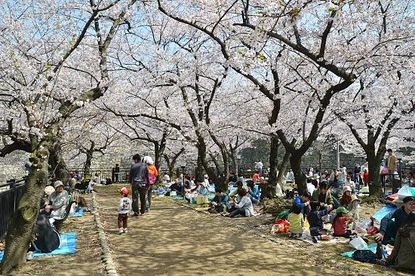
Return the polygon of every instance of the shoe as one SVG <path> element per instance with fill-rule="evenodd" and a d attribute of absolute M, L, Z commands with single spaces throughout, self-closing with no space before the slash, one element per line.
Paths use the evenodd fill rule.
<path fill-rule="evenodd" d="M 33 260 L 34 256 L 32 255 L 34 254 L 33 251 L 28 251 L 26 256 L 26 260 L 29 261 Z"/>
<path fill-rule="evenodd" d="M 127 228 L 124 228 L 123 232 L 125 233 L 129 233 L 128 232 Z"/>
<path fill-rule="evenodd" d="M 139 216 L 139 213 L 135 212 L 134 211 L 133 216 Z"/>
<path fill-rule="evenodd" d="M 119 228 L 119 234 L 122 234 L 124 232 L 123 229 L 124 228 Z"/>
<path fill-rule="evenodd" d="M 312 236 L 312 239 L 313 243 L 318 243 L 318 240 L 316 236 Z"/>

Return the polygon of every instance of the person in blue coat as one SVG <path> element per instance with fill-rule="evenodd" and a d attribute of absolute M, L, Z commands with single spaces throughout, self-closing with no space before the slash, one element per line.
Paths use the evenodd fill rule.
<path fill-rule="evenodd" d="M 308 214 L 310 210 L 310 203 L 311 195 L 308 191 L 304 191 L 301 195 L 302 196 L 298 195 L 294 198 L 293 205 L 296 205 L 300 207 L 302 211 L 303 214 L 308 215 Z"/>

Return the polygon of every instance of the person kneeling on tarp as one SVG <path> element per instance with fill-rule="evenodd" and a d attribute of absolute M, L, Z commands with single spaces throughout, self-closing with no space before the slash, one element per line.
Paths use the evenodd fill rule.
<path fill-rule="evenodd" d="M 56 249 L 60 247 L 60 238 L 59 234 L 55 228 L 50 222 L 47 216 L 43 214 L 39 214 L 37 220 L 33 229 L 34 240 L 31 242 L 30 247 L 27 253 L 27 260 L 33 259 L 33 252 L 49 253 Z"/>
<path fill-rule="evenodd" d="M 381 220 L 379 233 L 376 235 L 375 239 L 378 241 L 382 241 L 383 244 L 394 244 L 395 238 L 397 233 L 397 229 L 402 225 L 411 213 L 415 211 L 415 197 L 411 196 L 408 196 L 403 199 L 403 203 L 404 203 L 402 207 L 392 212 L 387 215 Z"/>

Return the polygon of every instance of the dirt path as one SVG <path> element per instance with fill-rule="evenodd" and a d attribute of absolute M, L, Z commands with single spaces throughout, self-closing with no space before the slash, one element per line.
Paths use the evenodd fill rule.
<path fill-rule="evenodd" d="M 121 275 L 177 275 L 206 274 L 222 275 L 226 274 L 247 275 L 274 275 L 282 273 L 286 275 L 303 275 L 332 274 L 355 275 L 359 274 L 396 275 L 396 272 L 377 266 L 359 263 L 349 260 L 338 255 L 342 247 L 335 246 L 333 252 L 326 252 L 326 248 L 315 246 L 299 241 L 282 238 L 272 242 L 258 235 L 261 231 L 259 223 L 257 229 L 246 219 L 233 219 L 202 213 L 180 205 L 168 198 L 160 199 L 155 199 L 151 211 L 143 216 L 129 218 L 129 234 L 118 235 L 116 221 L 116 208 L 118 200 L 118 186 L 102 188 L 98 192 L 97 199 L 100 206 L 100 213 L 117 271 Z"/>

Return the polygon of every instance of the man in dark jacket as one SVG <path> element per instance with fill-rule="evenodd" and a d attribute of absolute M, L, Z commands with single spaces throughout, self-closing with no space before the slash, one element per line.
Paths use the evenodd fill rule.
<path fill-rule="evenodd" d="M 138 153 L 133 156 L 134 163 L 131 167 L 130 172 L 130 181 L 132 188 L 132 208 L 135 216 L 139 216 L 139 210 L 142 215 L 145 213 L 146 205 L 146 196 L 149 185 L 149 179 L 147 166 L 141 159 L 141 157 Z M 138 205 L 138 201 L 140 201 L 140 211 Z"/>
<path fill-rule="evenodd" d="M 378 241 L 382 241 L 383 244 L 394 244 L 395 239 L 397 232 L 399 228 L 405 221 L 411 213 L 415 211 L 415 197 L 411 196 L 408 196 L 403 199 L 403 203 L 404 203 L 402 207 L 392 212 L 387 215 L 381 220 L 379 233 L 376 235 L 375 239 Z"/>

